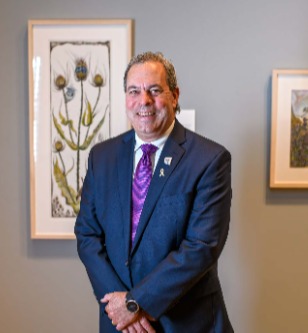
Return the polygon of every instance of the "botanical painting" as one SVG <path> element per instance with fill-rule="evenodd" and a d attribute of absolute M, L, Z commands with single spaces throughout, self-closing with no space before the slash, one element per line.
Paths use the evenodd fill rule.
<path fill-rule="evenodd" d="M 50 109 L 51 147 L 49 147 L 51 156 L 51 206 L 52 218 L 59 217 L 73 217 L 78 214 L 83 183 L 87 168 L 87 160 L 89 151 L 93 145 L 110 137 L 110 43 L 98 41 L 64 41 L 50 41 Z"/>
<path fill-rule="evenodd" d="M 291 104 L 291 131 L 290 154 L 290 167 L 295 168 L 299 168 L 308 167 L 308 90 L 292 90 Z"/>

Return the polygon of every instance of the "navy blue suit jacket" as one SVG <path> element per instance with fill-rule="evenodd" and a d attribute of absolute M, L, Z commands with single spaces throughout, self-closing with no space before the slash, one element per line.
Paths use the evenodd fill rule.
<path fill-rule="evenodd" d="M 158 321 L 153 324 L 158 332 L 225 333 L 233 332 L 225 308 L 217 272 L 217 261 L 225 243 L 229 229 L 231 194 L 231 158 L 229 152 L 222 146 L 186 129 L 176 120 L 175 127 L 166 142 L 154 173 L 140 219 L 133 247 L 130 246 L 131 200 L 135 134 L 133 130 L 97 145 L 90 151 L 88 169 L 83 186 L 80 212 L 76 221 L 75 229 L 78 245 L 78 253 L 85 266 L 98 302 L 108 292 L 130 290 L 133 296 L 144 310 Z M 100 320 L 100 333 L 117 332 L 104 312 L 104 305 L 101 305 Z M 166 162 L 166 157 L 172 157 L 170 165 Z"/>

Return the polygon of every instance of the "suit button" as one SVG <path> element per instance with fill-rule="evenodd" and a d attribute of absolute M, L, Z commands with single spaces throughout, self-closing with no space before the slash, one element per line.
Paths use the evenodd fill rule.
<path fill-rule="evenodd" d="M 125 266 L 129 266 L 129 261 L 126 261 L 125 264 Z"/>

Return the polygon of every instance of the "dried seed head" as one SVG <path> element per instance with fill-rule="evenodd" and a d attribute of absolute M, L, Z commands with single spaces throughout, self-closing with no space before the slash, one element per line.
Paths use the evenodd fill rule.
<path fill-rule="evenodd" d="M 80 59 L 76 61 L 75 76 L 77 81 L 82 81 L 86 80 L 88 73 L 88 68 L 86 62 L 82 59 Z"/>
<path fill-rule="evenodd" d="M 60 75 L 58 75 L 55 80 L 55 85 L 58 90 L 62 90 L 66 87 L 67 83 L 67 82 L 64 76 Z"/>
<path fill-rule="evenodd" d="M 104 84 L 104 80 L 101 74 L 96 74 L 93 79 L 93 82 L 94 86 L 98 87 L 102 87 Z"/>

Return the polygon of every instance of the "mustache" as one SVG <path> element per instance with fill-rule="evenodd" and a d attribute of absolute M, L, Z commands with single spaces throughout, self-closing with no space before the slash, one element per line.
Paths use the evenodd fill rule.
<path fill-rule="evenodd" d="M 139 108 L 138 112 L 154 112 L 156 111 L 152 108 L 154 107 L 143 106 Z"/>

